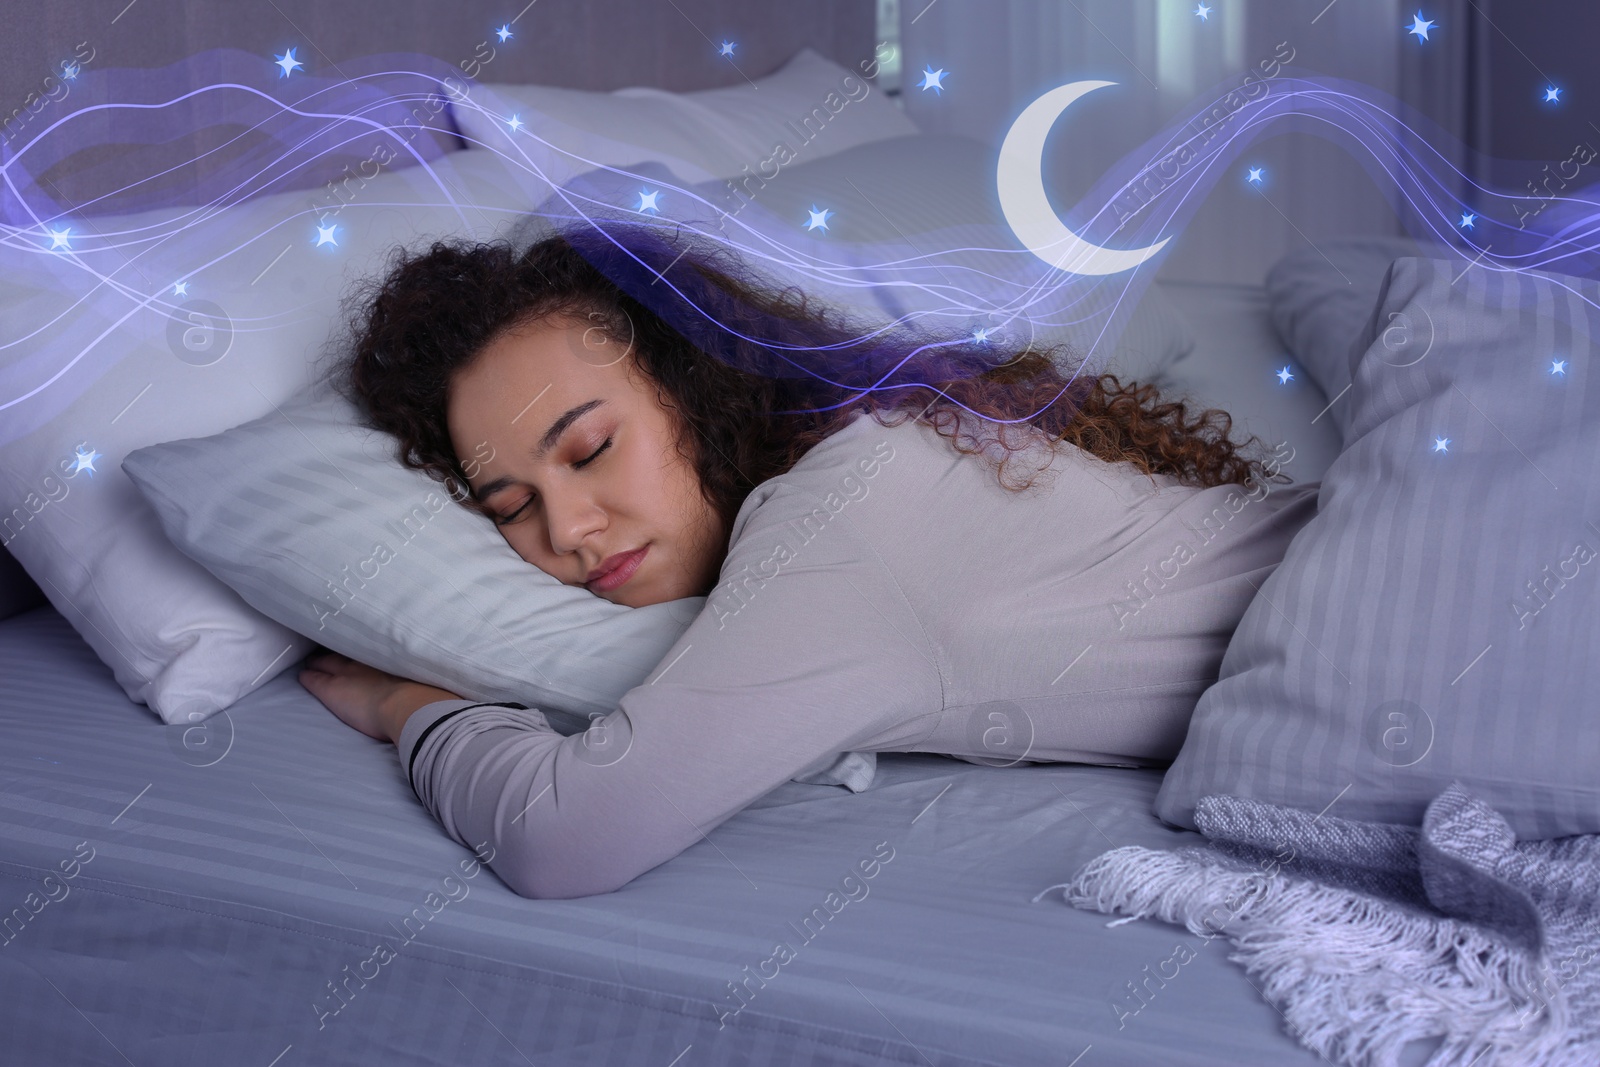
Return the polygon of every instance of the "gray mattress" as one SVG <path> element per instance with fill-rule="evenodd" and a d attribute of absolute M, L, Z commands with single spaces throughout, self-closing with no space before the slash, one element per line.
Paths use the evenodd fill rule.
<path fill-rule="evenodd" d="M 935 756 L 884 754 L 869 792 L 789 782 L 714 830 L 706 840 L 612 894 L 561 902 L 521 899 L 486 870 L 461 878 L 471 854 L 450 840 L 409 792 L 392 749 L 344 727 L 286 672 L 203 726 L 167 726 L 124 696 L 105 667 L 50 606 L 0 623 L 0 924 L 0 1065 L 181 1065 L 748 1064 L 1314 1064 L 1319 1058 L 1297 1045 L 1225 948 L 1156 922 L 1122 924 L 1034 895 L 1111 846 L 1171 847 L 1198 836 L 1161 825 L 1150 811 L 1160 772 L 1053 764 L 991 769 Z M 1205 285 L 1168 291 L 1193 320 L 1201 346 L 1168 374 L 1168 385 L 1233 409 L 1250 430 L 1296 443 L 1295 480 L 1319 478 L 1337 447 L 1314 385 L 1281 390 L 1269 374 L 1287 358 L 1267 322 L 1260 289 Z M 869 881 L 841 884 L 876 849 L 894 854 Z M 1154 977 L 1182 944 L 1195 954 L 1169 981 Z M 823 906 L 830 891 L 849 892 L 836 915 Z M 747 1000 L 733 1000 L 729 984 L 749 978 Z M 770 964 L 780 940 L 794 955 Z"/>

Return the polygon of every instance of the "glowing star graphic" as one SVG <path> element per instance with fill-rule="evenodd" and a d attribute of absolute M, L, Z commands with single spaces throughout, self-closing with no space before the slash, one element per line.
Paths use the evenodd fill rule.
<path fill-rule="evenodd" d="M 925 66 L 923 81 L 918 86 L 924 90 L 932 89 L 942 95 L 942 80 L 948 72 L 941 68 L 937 72 Z"/>
<path fill-rule="evenodd" d="M 338 243 L 334 235 L 337 228 L 336 224 L 329 224 L 325 226 L 319 223 L 317 227 L 318 239 L 315 247 L 320 247 L 325 244 L 332 244 L 337 247 Z"/>
<path fill-rule="evenodd" d="M 303 67 L 302 63 L 295 58 L 295 48 L 289 48 L 284 55 L 275 57 L 275 64 L 281 67 L 280 77 L 288 77 L 293 70 Z"/>
<path fill-rule="evenodd" d="M 728 41 L 723 41 L 719 48 L 718 55 L 725 57 L 732 57 L 736 47 L 735 43 Z"/>
<path fill-rule="evenodd" d="M 96 470 L 94 464 L 97 459 L 102 458 L 102 454 L 94 450 L 85 451 L 83 446 L 79 446 L 75 449 L 74 458 L 75 462 L 70 476 L 74 476 L 83 471 L 88 471 L 92 477 Z"/>
<path fill-rule="evenodd" d="M 1544 102 L 1558 103 L 1560 94 L 1563 90 L 1559 87 L 1549 86 L 1544 91 Z"/>
<path fill-rule="evenodd" d="M 642 190 L 639 192 L 640 202 L 636 210 L 640 212 L 648 211 L 660 213 L 657 200 L 660 194 L 660 190 L 653 190 L 647 193 Z"/>
<path fill-rule="evenodd" d="M 1199 3 L 1193 14 L 1203 21 L 1208 21 L 1212 8 L 1203 3 Z"/>
<path fill-rule="evenodd" d="M 173 295 L 178 296 L 187 296 L 188 290 L 188 284 L 185 280 L 174 284 Z"/>
<path fill-rule="evenodd" d="M 1472 213 L 1463 213 L 1460 218 L 1459 227 L 1463 229 L 1473 229 L 1477 215 Z"/>
<path fill-rule="evenodd" d="M 1257 167 L 1248 168 L 1247 179 L 1248 182 L 1258 185 L 1263 181 L 1263 168 Z"/>
<path fill-rule="evenodd" d="M 75 80 L 81 69 L 78 64 L 64 62 L 63 67 L 63 77 L 67 80 Z"/>
<path fill-rule="evenodd" d="M 70 239 L 70 228 L 64 228 L 59 231 L 52 230 L 48 231 L 52 241 L 51 250 L 64 249 L 71 250 Z"/>
<path fill-rule="evenodd" d="M 828 232 L 827 220 L 834 212 L 828 209 L 818 210 L 814 205 L 808 211 L 809 219 L 806 229 L 811 230 L 821 228 L 824 232 Z"/>
<path fill-rule="evenodd" d="M 1295 378 L 1287 365 L 1274 374 L 1279 378 L 1281 384 L 1286 384 Z"/>
<path fill-rule="evenodd" d="M 989 343 L 989 336 L 995 327 L 982 327 L 974 330 L 973 339 L 977 343 Z"/>
<path fill-rule="evenodd" d="M 523 125 L 522 121 L 518 115 L 514 114 L 510 119 L 506 120 L 508 126 L 512 133 L 519 132 Z"/>
<path fill-rule="evenodd" d="M 1043 185 L 1042 160 L 1044 142 L 1057 118 L 1083 95 L 1115 83 L 1104 81 L 1078 81 L 1050 90 L 1028 105 L 1013 123 L 1002 142 L 997 169 L 997 193 L 1003 216 L 1017 238 L 1030 252 L 1050 266 L 1073 274 L 1099 276 L 1115 274 L 1130 270 L 1157 254 L 1171 238 L 1165 238 L 1148 247 L 1133 249 L 1109 249 L 1084 240 L 1063 224 L 1051 205 Z"/>
<path fill-rule="evenodd" d="M 1428 41 L 1430 29 L 1437 25 L 1436 21 L 1424 20 L 1419 9 L 1415 15 L 1413 22 L 1407 30 L 1408 33 L 1416 36 L 1422 41 Z"/>
<path fill-rule="evenodd" d="M 514 36 L 508 24 L 505 24 L 494 32 L 499 39 L 503 43 Z"/>
<path fill-rule="evenodd" d="M 1558 374 L 1565 375 L 1566 371 L 1566 361 L 1552 361 L 1550 374 Z"/>
<path fill-rule="evenodd" d="M 1434 440 L 1433 451 L 1438 452 L 1448 452 L 1449 438 L 1436 438 Z"/>

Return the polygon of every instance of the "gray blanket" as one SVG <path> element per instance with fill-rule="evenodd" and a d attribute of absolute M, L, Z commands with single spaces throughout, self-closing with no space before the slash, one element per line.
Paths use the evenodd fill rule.
<path fill-rule="evenodd" d="M 1283 1014 L 1298 1041 L 1339 1065 L 1397 1064 L 1408 1041 L 1438 1041 L 1427 1067 L 1511 1065 L 1594 1066 L 1600 1054 L 1600 834 L 1521 843 L 1496 812 L 1456 782 L 1430 803 L 1421 828 L 1350 821 L 1230 796 L 1206 796 L 1197 807 L 1197 824 L 1209 843 L 1167 851 L 1130 847 L 1112 850 L 1089 862 L 1064 889 L 1072 906 L 1180 924 L 1206 939 L 1226 936 L 1234 948 L 1229 958 L 1243 965 Z"/>

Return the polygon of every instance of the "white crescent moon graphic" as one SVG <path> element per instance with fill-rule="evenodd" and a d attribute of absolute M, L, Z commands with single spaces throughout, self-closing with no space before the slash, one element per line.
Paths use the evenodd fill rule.
<path fill-rule="evenodd" d="M 1089 80 L 1062 85 L 1035 99 L 1015 120 L 1001 145 L 997 173 L 997 187 L 1001 212 L 1020 242 L 1045 263 L 1067 272 L 1083 275 L 1108 275 L 1130 270 L 1159 252 L 1170 237 L 1142 249 L 1110 249 L 1087 242 L 1064 225 L 1051 206 L 1043 186 L 1042 161 L 1044 142 L 1058 116 L 1086 93 L 1117 83 Z"/>

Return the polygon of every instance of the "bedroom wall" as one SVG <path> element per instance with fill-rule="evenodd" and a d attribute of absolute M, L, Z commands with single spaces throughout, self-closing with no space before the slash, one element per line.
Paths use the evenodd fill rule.
<path fill-rule="evenodd" d="M 1450 49 L 1434 56 L 1407 48 L 1402 55 L 1402 98 L 1468 146 L 1455 161 L 1477 184 L 1520 192 L 1530 187 L 1542 196 L 1564 191 L 1563 176 L 1573 187 L 1600 181 L 1594 163 L 1569 172 L 1578 159 L 1595 157 L 1600 145 L 1600 67 L 1593 62 L 1593 43 L 1600 34 L 1600 8 L 1585 0 L 1439 0 L 1431 17 L 1456 29 Z M 1545 86 L 1560 87 L 1562 102 L 1553 106 L 1542 99 Z M 1470 204 L 1474 194 L 1463 182 L 1457 194 Z"/>
<path fill-rule="evenodd" d="M 1495 26 L 1486 36 L 1487 70 L 1482 92 L 1489 154 L 1506 159 L 1545 161 L 1564 158 L 1576 140 L 1600 144 L 1600 66 L 1595 59 L 1595 47 L 1600 38 L 1600 5 L 1568 0 L 1480 0 Z M 1529 122 L 1528 102 L 1540 103 L 1540 92 L 1546 84 L 1559 86 L 1572 107 L 1536 108 Z"/>

